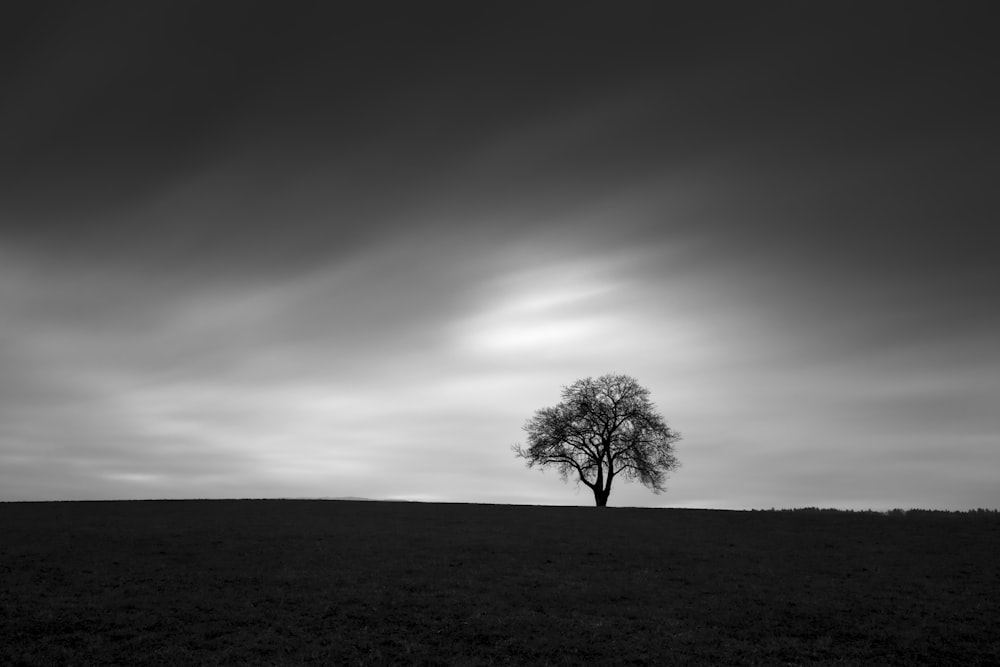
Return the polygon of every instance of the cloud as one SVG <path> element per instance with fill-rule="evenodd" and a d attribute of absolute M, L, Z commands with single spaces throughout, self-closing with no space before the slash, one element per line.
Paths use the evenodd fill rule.
<path fill-rule="evenodd" d="M 625 486 L 624 502 L 746 506 L 918 500 L 922 491 L 944 506 L 995 498 L 982 473 L 994 460 L 998 317 L 993 300 L 991 155 L 996 152 L 981 46 L 953 13 L 871 14 L 862 26 L 841 11 L 744 8 L 722 20 L 696 9 L 672 9 L 666 22 L 638 10 L 558 12 L 465 8 L 448 16 L 469 26 L 452 31 L 432 7 L 379 17 L 360 7 L 347 11 L 356 21 L 332 21 L 324 9 L 275 14 L 261 5 L 232 13 L 175 5 L 116 12 L 88 9 L 46 18 L 22 8 L 26 37 L 9 36 L 0 136 L 0 489 L 16 498 L 301 495 L 560 501 L 567 492 L 552 477 L 525 472 L 508 450 L 531 411 L 559 400 L 559 387 L 585 376 L 617 371 L 637 376 L 684 438 L 669 499 Z"/>

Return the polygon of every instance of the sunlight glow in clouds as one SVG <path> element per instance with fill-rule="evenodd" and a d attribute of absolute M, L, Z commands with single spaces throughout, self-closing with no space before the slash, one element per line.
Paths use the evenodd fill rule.
<path fill-rule="evenodd" d="M 575 350 L 595 348 L 608 338 L 615 326 L 615 305 L 621 297 L 620 288 L 610 268 L 589 262 L 559 263 L 541 268 L 522 269 L 496 279 L 482 291 L 482 311 L 458 324 L 459 346 L 484 355 L 499 354 L 535 355 L 544 354 L 572 354 Z"/>

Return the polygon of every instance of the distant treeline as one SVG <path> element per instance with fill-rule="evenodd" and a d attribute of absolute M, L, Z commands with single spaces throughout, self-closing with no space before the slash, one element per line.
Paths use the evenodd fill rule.
<path fill-rule="evenodd" d="M 898 508 L 885 511 L 866 509 L 868 510 L 858 510 L 831 508 L 805 507 L 804 508 L 782 509 L 750 510 L 756 512 L 804 513 L 809 514 L 877 514 L 894 517 L 961 516 L 983 516 L 988 515 L 993 516 L 1000 515 L 1000 510 L 996 509 L 977 508 L 963 511 L 955 510 L 909 509 Z"/>

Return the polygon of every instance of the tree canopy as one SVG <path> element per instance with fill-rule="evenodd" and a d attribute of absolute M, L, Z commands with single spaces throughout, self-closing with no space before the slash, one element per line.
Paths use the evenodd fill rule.
<path fill-rule="evenodd" d="M 650 399 L 650 392 L 629 375 L 607 374 L 595 379 L 589 377 L 562 388 L 562 402 L 554 406 L 540 409 L 523 425 L 527 435 L 527 448 L 517 444 L 512 448 L 517 456 L 525 459 L 528 466 L 555 467 L 565 482 L 572 474 L 593 491 L 597 506 L 606 506 L 613 480 L 619 476 L 629 480 L 637 480 L 657 494 L 663 492 L 668 473 L 680 466 L 674 454 L 674 445 L 681 435 L 669 427 Z"/>

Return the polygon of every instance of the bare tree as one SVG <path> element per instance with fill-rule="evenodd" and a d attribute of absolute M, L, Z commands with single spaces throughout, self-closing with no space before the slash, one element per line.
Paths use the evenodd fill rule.
<path fill-rule="evenodd" d="M 592 490 L 598 507 L 606 506 L 613 479 L 619 475 L 628 480 L 638 480 L 656 494 L 665 491 L 666 474 L 680 466 L 674 454 L 674 445 L 681 437 L 668 426 L 649 398 L 649 392 L 630 376 L 610 374 L 595 379 L 586 378 L 562 389 L 562 403 L 538 410 L 522 427 L 527 433 L 527 449 L 518 444 L 512 448 L 516 455 L 526 460 L 528 466 L 554 466 L 565 482 L 571 473 Z"/>

